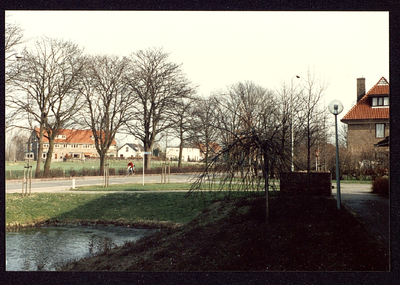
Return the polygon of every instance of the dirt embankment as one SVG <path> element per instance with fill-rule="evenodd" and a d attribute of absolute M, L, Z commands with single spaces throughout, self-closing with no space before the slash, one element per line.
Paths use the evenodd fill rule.
<path fill-rule="evenodd" d="M 119 271 L 387 271 L 389 267 L 389 251 L 373 237 L 344 209 L 337 211 L 336 202 L 333 198 L 320 197 L 304 198 L 276 197 L 269 200 L 269 221 L 265 223 L 265 200 L 261 198 L 251 198 L 234 201 L 221 201 L 214 203 L 191 222 L 178 228 L 166 228 L 135 243 L 129 243 L 121 247 L 103 253 L 97 256 L 72 263 L 63 270 L 82 271 L 102 271 L 106 270 Z"/>

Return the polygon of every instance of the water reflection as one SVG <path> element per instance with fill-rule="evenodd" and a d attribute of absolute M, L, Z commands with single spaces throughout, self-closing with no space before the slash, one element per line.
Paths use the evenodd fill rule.
<path fill-rule="evenodd" d="M 91 256 L 112 248 L 123 245 L 127 241 L 135 241 L 155 230 L 132 229 L 128 228 L 103 226 L 99 227 L 69 227 L 54 227 L 32 228 L 11 232 L 6 232 L 6 271 L 53 271 L 68 262 L 85 257 Z"/>

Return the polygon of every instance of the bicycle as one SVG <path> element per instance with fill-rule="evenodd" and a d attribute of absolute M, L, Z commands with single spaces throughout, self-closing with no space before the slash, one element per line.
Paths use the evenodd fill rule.
<path fill-rule="evenodd" d="M 127 171 L 126 169 L 126 174 L 127 176 L 131 175 L 134 176 L 135 174 L 135 170 L 130 167 L 128 167 Z"/>

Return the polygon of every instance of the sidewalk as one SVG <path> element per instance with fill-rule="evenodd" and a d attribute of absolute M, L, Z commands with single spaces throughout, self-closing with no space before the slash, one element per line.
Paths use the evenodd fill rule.
<path fill-rule="evenodd" d="M 371 193 L 371 184 L 361 184 L 341 183 L 341 204 L 351 213 L 380 241 L 389 249 L 390 238 L 389 236 L 390 228 L 389 224 L 390 220 L 390 215 L 389 198 L 377 195 Z M 335 187 L 331 192 L 336 199 L 336 184 L 333 184 Z"/>

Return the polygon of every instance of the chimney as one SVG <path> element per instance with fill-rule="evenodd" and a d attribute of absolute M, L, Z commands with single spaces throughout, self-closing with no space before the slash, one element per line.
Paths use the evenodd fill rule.
<path fill-rule="evenodd" d="M 359 102 L 361 98 L 365 95 L 365 78 L 357 78 L 357 103 Z"/>

